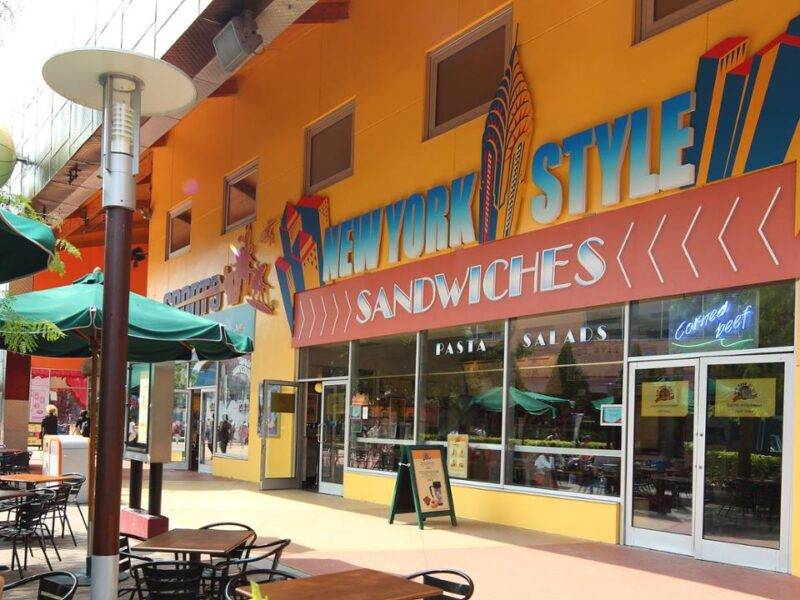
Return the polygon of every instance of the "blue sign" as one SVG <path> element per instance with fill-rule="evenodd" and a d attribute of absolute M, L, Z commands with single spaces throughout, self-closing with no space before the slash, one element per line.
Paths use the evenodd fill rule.
<path fill-rule="evenodd" d="M 739 292 L 703 295 L 699 300 L 691 299 L 675 302 L 670 308 L 670 350 L 676 352 L 684 352 L 752 348 L 757 347 L 757 309 L 756 296 L 750 289 Z"/>
<path fill-rule="evenodd" d="M 248 304 L 243 304 L 228 308 L 221 311 L 210 313 L 204 316 L 204 318 L 217 322 L 225 326 L 229 330 L 246 335 L 255 340 L 255 311 L 254 307 Z"/>

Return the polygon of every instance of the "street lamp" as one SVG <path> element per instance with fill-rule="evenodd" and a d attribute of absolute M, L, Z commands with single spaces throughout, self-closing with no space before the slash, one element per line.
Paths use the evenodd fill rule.
<path fill-rule="evenodd" d="M 46 61 L 42 71 L 45 81 L 55 92 L 77 104 L 104 112 L 101 157 L 101 171 L 103 179 L 103 207 L 106 212 L 104 307 L 101 348 L 99 418 L 96 424 L 98 434 L 96 480 L 102 484 L 95 487 L 94 515 L 90 544 L 91 552 L 92 600 L 109 600 L 117 597 L 119 534 L 124 424 L 124 409 L 127 341 L 132 215 L 136 207 L 135 176 L 138 172 L 140 117 L 175 112 L 190 106 L 196 100 L 196 90 L 190 78 L 173 65 L 146 55 L 113 49 L 83 48 L 57 54 Z"/>

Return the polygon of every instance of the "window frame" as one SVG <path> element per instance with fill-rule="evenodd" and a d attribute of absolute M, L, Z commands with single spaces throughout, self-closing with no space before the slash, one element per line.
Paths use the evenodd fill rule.
<path fill-rule="evenodd" d="M 354 171 L 355 124 L 356 114 L 356 99 L 352 99 L 308 125 L 304 130 L 304 154 L 303 187 L 304 195 L 312 195 L 327 187 L 353 175 Z M 350 139 L 351 137 L 349 164 L 347 168 L 326 178 L 314 184 L 311 181 L 311 142 L 314 137 L 326 129 L 347 117 L 351 115 Z"/>
<path fill-rule="evenodd" d="M 191 246 L 191 221 L 189 225 L 190 229 L 189 242 L 184 246 L 174 251 L 171 250 L 172 244 L 172 220 L 185 213 L 191 211 L 192 207 L 192 198 L 188 198 L 169 210 L 167 216 L 167 227 L 165 260 L 169 260 L 190 252 Z"/>
<path fill-rule="evenodd" d="M 252 375 L 253 353 L 245 355 L 251 363 L 251 370 L 248 385 L 249 389 L 248 394 L 248 409 L 246 422 L 248 427 L 248 441 L 246 449 L 246 455 L 233 455 L 229 453 L 224 453 L 219 450 L 218 432 L 221 415 L 221 404 L 223 400 L 223 391 L 222 376 L 221 372 L 223 367 L 221 363 L 237 359 L 225 359 L 216 361 L 217 379 L 215 387 L 195 388 L 198 389 L 214 389 L 216 397 L 215 402 L 214 427 L 212 442 L 213 450 L 211 454 L 212 459 L 220 458 L 225 460 L 242 461 L 246 461 L 250 460 L 250 412 L 252 407 L 253 395 L 253 379 Z M 257 443 L 260 451 L 260 439 Z M 257 427 L 256 429 L 256 437 L 258 437 Z"/>
<path fill-rule="evenodd" d="M 508 62 L 512 44 L 513 8 L 508 6 L 481 21 L 462 33 L 428 53 L 426 58 L 425 127 L 423 141 L 433 138 L 462 124 L 472 120 L 487 112 L 490 104 L 491 100 L 443 123 L 436 125 L 436 110 L 438 71 L 439 64 L 499 28 L 505 27 L 505 42 L 504 65 Z"/>
<path fill-rule="evenodd" d="M 259 159 L 255 158 L 239 168 L 224 177 L 223 184 L 223 197 L 222 234 L 227 233 L 249 224 L 257 220 L 258 210 L 258 185 L 256 186 L 255 207 L 253 214 L 233 222 L 228 222 L 230 202 L 230 191 L 232 186 L 254 173 L 258 176 L 259 164 Z"/>
<path fill-rule="evenodd" d="M 638 43 L 646 40 L 693 18 L 711 10 L 730 1 L 728 0 L 694 0 L 693 4 L 685 7 L 657 21 L 655 19 L 655 0 L 636 0 L 636 27 L 634 43 Z"/>

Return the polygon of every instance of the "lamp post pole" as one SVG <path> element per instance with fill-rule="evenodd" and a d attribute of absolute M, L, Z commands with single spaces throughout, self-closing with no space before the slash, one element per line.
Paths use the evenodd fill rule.
<path fill-rule="evenodd" d="M 105 248 L 105 276 L 103 290 L 103 313 L 97 429 L 97 451 L 91 536 L 91 600 L 112 600 L 117 598 L 119 535 L 124 434 L 125 392 L 128 349 L 128 323 L 130 288 L 130 261 L 133 212 L 136 208 L 135 179 L 139 165 L 139 127 L 141 114 L 150 116 L 172 113 L 190 107 L 197 98 L 196 88 L 188 76 L 173 65 L 146 55 L 120 50 L 100 48 L 80 48 L 56 54 L 45 62 L 42 71 L 43 78 L 55 92 L 80 105 L 104 110 L 101 158 L 101 171 L 103 179 L 103 205 L 106 215 Z"/>
<path fill-rule="evenodd" d="M 105 277 L 103 289 L 103 317 L 101 347 L 99 417 L 94 517 L 92 532 L 92 600 L 103 600 L 116 597 L 118 585 L 119 522 L 120 518 L 125 402 L 125 383 L 127 368 L 132 214 L 135 209 L 135 173 L 138 169 L 138 146 L 140 82 L 133 78 L 109 74 L 103 77 L 104 93 L 104 119 L 102 157 L 103 191 L 103 205 L 106 215 L 105 244 Z"/>

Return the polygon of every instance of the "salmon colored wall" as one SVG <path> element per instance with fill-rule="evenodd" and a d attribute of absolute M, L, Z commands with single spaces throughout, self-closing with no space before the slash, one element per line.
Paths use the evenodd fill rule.
<path fill-rule="evenodd" d="M 33 290 L 41 290 L 66 285 L 90 272 L 96 267 L 104 268 L 104 246 L 93 246 L 80 248 L 81 255 L 78 259 L 62 252 L 62 258 L 66 269 L 63 275 L 49 271 L 43 271 L 33 276 Z M 74 370 L 80 371 L 86 359 L 82 358 L 53 358 L 32 356 L 31 361 L 31 367 Z M 144 296 L 147 292 L 147 276 L 148 270 L 147 259 L 131 270 L 131 290 Z M 146 251 L 148 246 L 142 246 Z"/>
<path fill-rule="evenodd" d="M 171 131 L 165 145 L 154 150 L 153 205 L 150 234 L 151 254 L 148 285 L 150 296 L 160 300 L 165 292 L 219 272 L 231 258 L 228 246 L 240 232 L 221 234 L 223 177 L 255 158 L 259 158 L 258 215 L 255 231 L 259 235 L 269 220 L 279 218 L 286 202 L 298 200 L 302 193 L 304 128 L 346 102 L 355 99 L 354 175 L 322 191 L 330 198 L 333 223 L 479 169 L 483 116 L 424 142 L 426 53 L 506 4 L 500 0 L 407 0 L 400 11 L 394 2 L 352 0 L 349 20 L 334 24 L 293 26 L 238 72 L 236 95 L 206 99 Z M 533 94 L 534 126 L 532 149 L 641 107 L 650 107 L 656 125 L 661 100 L 693 88 L 699 55 L 727 36 L 748 35 L 752 53 L 784 30 L 789 19 L 800 13 L 800 0 L 769 3 L 768 13 L 761 2 L 734 0 L 636 45 L 632 43 L 635 18 L 633 0 L 515 0 L 512 7 L 522 65 Z M 255 432 L 257 387 L 262 379 L 293 379 L 296 368 L 287 325 L 280 305 L 276 316 L 257 315 L 250 418 Z M 168 210 L 190 197 L 193 201 L 191 250 L 166 262 L 164 243 Z M 256 481 L 259 476 L 260 445 L 251 442 L 248 462 L 214 458 L 214 474 Z M 619 522 L 617 507 L 584 510 L 584 535 L 593 538 L 598 530 L 606 540 Z M 589 211 L 601 212 L 596 149 L 589 150 Z M 518 232 L 536 228 L 524 201 Z M 261 244 L 260 259 L 273 263 L 280 250 Z M 653 165 L 658 159 L 658 126 L 653 126 Z M 539 191 L 526 180 L 524 199 Z M 278 284 L 273 272 L 269 277 L 278 299 Z M 566 165 L 555 171 L 564 182 Z M 631 204 L 626 199 L 614 208 Z M 604 521 L 590 525 L 591 518 Z"/>

